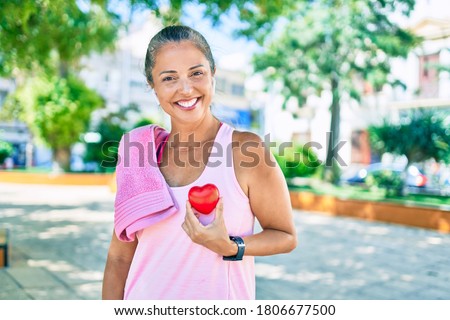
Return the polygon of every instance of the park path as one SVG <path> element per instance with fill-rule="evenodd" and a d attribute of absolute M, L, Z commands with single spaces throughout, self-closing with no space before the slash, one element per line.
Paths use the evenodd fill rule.
<path fill-rule="evenodd" d="M 257 290 L 257 299 L 450 299 L 450 234 L 442 234 L 435 231 L 324 215 L 294 210 L 300 245 L 290 254 L 256 258 Z M 105 259 L 112 231 L 114 194 L 107 187 L 95 186 L 67 186 L 0 184 L 0 228 L 8 228 L 11 233 L 11 246 L 10 267 L 0 269 L 0 299 L 99 299 Z"/>

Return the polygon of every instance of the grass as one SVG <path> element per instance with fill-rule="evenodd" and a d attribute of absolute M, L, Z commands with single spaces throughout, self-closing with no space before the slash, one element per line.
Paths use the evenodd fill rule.
<path fill-rule="evenodd" d="M 330 195 L 342 199 L 348 199 L 370 201 L 374 201 L 387 202 L 413 206 L 438 207 L 442 209 L 450 210 L 450 198 L 445 196 L 421 194 L 409 194 L 404 196 L 386 197 L 384 189 L 369 189 L 358 186 L 337 186 L 317 180 L 313 180 L 309 182 L 311 183 L 300 186 L 290 186 L 290 190 L 295 191 L 306 191 L 321 195 Z"/>

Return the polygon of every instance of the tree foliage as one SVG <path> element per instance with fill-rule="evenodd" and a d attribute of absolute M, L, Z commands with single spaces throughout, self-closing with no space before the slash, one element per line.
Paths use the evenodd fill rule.
<path fill-rule="evenodd" d="M 379 0 L 361 1 L 357 0 L 341 1 L 316 0 L 308 2 L 302 2 L 286 16 L 286 21 L 280 32 L 267 42 L 264 52 L 255 56 L 254 63 L 256 70 L 263 73 L 269 82 L 280 81 L 283 85 L 283 93 L 286 98 L 295 97 L 302 103 L 309 94 L 319 94 L 324 90 L 330 90 L 332 94 L 330 130 L 332 138 L 328 143 L 326 166 L 336 168 L 333 164 L 333 148 L 339 142 L 340 110 L 341 98 L 344 92 L 357 99 L 359 94 L 355 87 L 355 80 L 372 81 L 378 87 L 387 81 L 387 77 L 390 71 L 390 57 L 405 57 L 411 48 L 417 44 L 419 39 L 400 27 L 392 21 L 389 15 L 395 11 L 407 14 L 413 9 L 414 0 Z M 333 170 L 332 181 L 338 181 L 338 172 Z"/>
<path fill-rule="evenodd" d="M 449 126 L 450 118 L 443 113 L 435 110 L 417 109 L 407 112 L 403 117 L 400 122 L 393 123 L 385 118 L 383 124 L 377 126 L 373 125 L 368 128 L 372 148 L 380 154 L 387 152 L 398 155 L 405 155 L 409 164 L 425 161 L 429 159 L 433 159 L 438 162 L 442 161 L 446 163 L 450 163 L 450 131 Z"/>
<path fill-rule="evenodd" d="M 106 1 L 91 1 L 87 7 L 81 9 L 75 0 L 1 0 L 0 21 L 0 75 L 9 76 L 19 70 L 29 73 L 33 73 L 37 70 L 49 73 L 59 73 L 65 76 L 70 67 L 75 67 L 80 58 L 94 51 L 100 52 L 108 48 L 112 48 L 117 35 L 119 24 L 118 18 L 114 13 L 103 9 Z"/>
<path fill-rule="evenodd" d="M 300 0 L 274 0 L 270 1 L 264 0 L 170 0 L 166 1 L 156 0 L 129 0 L 130 5 L 135 8 L 147 8 L 153 10 L 162 20 L 165 25 L 179 23 L 185 11 L 186 5 L 194 4 L 199 6 L 199 10 L 203 10 L 204 17 L 210 19 L 214 25 L 220 24 L 221 17 L 227 14 L 234 14 L 241 23 L 235 30 L 237 35 L 242 35 L 262 42 L 265 38 L 272 30 L 273 25 L 278 18 L 287 15 L 289 11 Z"/>

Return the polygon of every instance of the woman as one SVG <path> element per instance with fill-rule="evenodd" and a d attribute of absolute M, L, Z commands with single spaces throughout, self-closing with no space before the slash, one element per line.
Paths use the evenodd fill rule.
<path fill-rule="evenodd" d="M 145 67 L 146 77 L 164 111 L 171 117 L 171 131 L 160 148 L 156 148 L 158 172 L 165 180 L 175 203 L 179 205 L 175 213 L 137 232 L 133 241 L 122 241 L 113 233 L 104 274 L 103 299 L 255 299 L 254 257 L 291 252 L 296 246 L 296 233 L 293 221 L 290 199 L 283 175 L 259 137 L 253 133 L 236 131 L 213 116 L 210 108 L 214 93 L 215 64 L 208 44 L 202 35 L 190 28 L 182 26 L 172 26 L 163 29 L 153 37 L 148 46 Z M 209 183 L 216 184 L 221 196 L 213 213 L 204 216 L 192 208 L 188 198 L 190 187 L 204 185 Z M 255 217 L 262 228 L 261 232 L 254 234 L 254 223 Z M 213 152 L 214 146 L 219 147 L 223 152 Z"/>

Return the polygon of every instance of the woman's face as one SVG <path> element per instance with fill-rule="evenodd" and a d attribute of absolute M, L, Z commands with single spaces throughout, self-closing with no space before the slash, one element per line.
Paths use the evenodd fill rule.
<path fill-rule="evenodd" d="M 202 119 L 209 111 L 213 95 L 213 75 L 211 71 L 209 62 L 202 52 L 193 44 L 189 41 L 178 42 L 169 43 L 160 48 L 156 55 L 154 67 L 152 71 L 153 81 L 153 88 L 164 111 L 172 117 L 172 122 L 176 121 L 184 123 L 197 121 Z"/>

